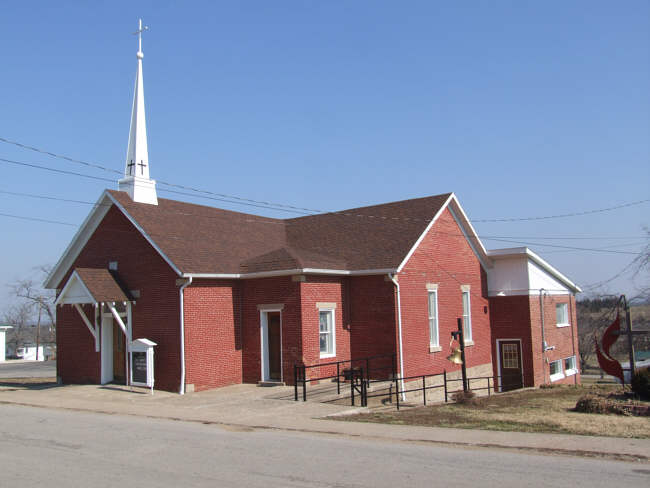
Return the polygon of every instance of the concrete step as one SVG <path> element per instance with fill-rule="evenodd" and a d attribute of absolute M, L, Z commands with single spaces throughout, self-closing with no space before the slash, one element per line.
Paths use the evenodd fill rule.
<path fill-rule="evenodd" d="M 261 387 L 267 387 L 282 386 L 286 386 L 285 382 L 272 380 L 267 380 L 269 381 L 258 381 L 257 385 Z"/>

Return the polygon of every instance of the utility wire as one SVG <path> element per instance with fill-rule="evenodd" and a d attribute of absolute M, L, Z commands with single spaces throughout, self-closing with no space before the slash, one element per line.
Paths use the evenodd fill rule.
<path fill-rule="evenodd" d="M 50 220 L 46 219 L 32 217 L 15 215 L 12 214 L 0 213 L 0 216 L 18 219 L 32 221 L 56 224 L 69 226 L 78 227 L 78 224 L 74 224 L 66 222 Z"/>
<path fill-rule="evenodd" d="M 586 215 L 605 212 L 638 205 L 645 203 L 650 202 L 650 198 L 636 201 L 624 203 L 616 206 L 598 209 L 562 214 L 532 217 L 514 218 L 483 219 L 476 219 L 470 221 L 472 222 L 506 222 L 525 221 L 529 221 L 553 219 Z"/>
<path fill-rule="evenodd" d="M 620 251 L 604 248 L 587 248 L 545 243 L 532 243 L 525 241 L 512 240 L 517 238 L 510 236 L 500 236 L 502 237 L 476 235 L 481 239 L 520 244 L 531 245 L 542 247 L 551 247 L 577 251 L 600 252 L 606 252 L 620 254 L 627 254 L 638 255 L 639 253 L 628 251 Z M 110 206 L 113 204 L 102 204 L 94 202 L 56 197 L 46 195 L 0 190 L 0 194 L 3 194 L 55 201 L 59 201 L 69 203 L 76 203 L 94 206 Z M 433 235 L 446 235 L 460 237 L 466 237 L 461 233 L 449 233 L 437 231 L 433 231 Z M 185 212 L 174 212 L 187 216 L 195 216 L 201 218 L 219 218 L 216 216 L 198 215 Z M 75 224 L 62 223 L 66 225 L 73 225 Z M 641 240 L 645 237 L 639 237 Z"/>
<path fill-rule="evenodd" d="M 238 201 L 262 205 L 269 207 L 275 207 L 313 213 L 322 213 L 322 211 L 318 210 L 294 206 L 285 204 L 262 201 L 241 197 L 234 195 L 225 194 L 194 188 L 189 186 L 166 182 L 161 180 L 156 180 L 160 184 L 176 188 L 214 196 L 222 198 L 226 198 Z M 0 141 L 9 144 L 50 156 L 86 166 L 117 174 L 122 175 L 120 171 L 97 164 L 73 158 L 46 150 L 0 137 Z"/>
<path fill-rule="evenodd" d="M 0 162 L 37 169 L 68 175 L 81 177 L 90 179 L 114 183 L 116 182 L 112 179 L 94 176 L 81 173 L 44 166 L 32 163 L 0 158 Z M 256 204 L 239 201 L 233 201 L 223 198 L 219 198 L 201 195 L 195 195 L 169 190 L 162 189 L 158 191 L 165 192 L 178 193 L 230 203 L 251 206 L 273 210 L 295 213 L 305 213 L 299 211 L 288 209 L 271 207 L 260 204 Z"/>
<path fill-rule="evenodd" d="M 305 213 L 328 213 L 360 217 L 390 219 L 384 216 L 362 215 L 343 212 L 327 212 L 322 210 L 257 200 L 199 189 L 189 186 L 165 182 L 158 179 L 159 184 L 197 193 L 235 200 L 235 203 L 263 205 L 263 208 L 288 209 Z M 650 199 L 644 199 L 609 207 L 555 215 L 509 218 L 475 219 L 470 221 L 474 223 L 485 222 L 508 222 L 535 221 L 580 216 L 611 211 L 650 202 Z M 105 166 L 73 158 L 19 142 L 0 137 L 0 141 L 56 158 L 121 175 L 121 172 Z M 407 218 L 403 220 L 426 220 L 424 219 L 412 219 Z M 400 218 L 394 218 L 390 220 L 397 220 Z"/>

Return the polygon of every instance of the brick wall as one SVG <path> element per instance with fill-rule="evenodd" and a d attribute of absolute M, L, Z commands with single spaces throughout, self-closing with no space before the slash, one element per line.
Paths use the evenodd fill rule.
<path fill-rule="evenodd" d="M 534 374 L 533 351 L 531 332 L 530 300 L 528 294 L 519 296 L 502 296 L 490 297 L 490 313 L 492 325 L 492 331 L 494 366 L 494 375 L 498 375 L 498 358 L 497 339 L 521 339 L 521 348 L 524 383 L 525 387 L 535 386 Z M 536 355 L 542 354 L 539 349 Z"/>
<path fill-rule="evenodd" d="M 58 287 L 62 288 L 75 267 L 107 268 L 110 261 L 118 261 L 118 274 L 128 288 L 141 292 L 133 309 L 133 339 L 148 338 L 159 344 L 155 347 L 155 388 L 173 391 L 178 391 L 180 379 L 180 328 L 179 294 L 175 282 L 177 275 L 114 205 L 108 212 Z M 92 337 L 76 311 L 67 305 L 57 309 L 57 368 L 64 383 L 100 382 L 100 353 L 95 353 Z M 87 314 L 89 318 L 95 315 Z"/>
<path fill-rule="evenodd" d="M 347 284 L 345 278 L 314 275 L 305 276 L 305 281 L 300 283 L 301 293 L 302 355 L 301 359 L 306 365 L 323 364 L 350 359 L 350 330 L 343 315 L 347 316 L 347 301 L 344 309 L 344 296 Z M 320 302 L 334 305 L 335 357 L 320 358 L 319 327 L 319 310 L 315 305 Z M 331 365 L 320 368 L 310 368 L 307 372 L 307 377 L 316 377 L 336 374 L 336 366 Z"/>
<path fill-rule="evenodd" d="M 282 339 L 282 370 L 283 380 L 288 383 L 292 382 L 294 362 L 299 361 L 302 353 L 302 338 L 300 322 L 301 318 L 300 283 L 292 281 L 290 276 L 282 277 L 246 280 L 242 280 L 241 290 L 243 307 L 242 312 L 242 355 L 243 381 L 249 383 L 257 383 L 261 378 L 261 354 L 260 311 L 257 305 L 283 304 L 281 315 Z"/>
<path fill-rule="evenodd" d="M 575 297 L 571 295 L 544 295 L 543 301 L 544 315 L 544 334 L 547 345 L 556 347 L 542 355 L 542 331 L 539 296 L 530 296 L 531 323 L 534 363 L 534 375 L 535 385 L 550 383 L 549 376 L 549 362 L 556 360 L 561 360 L 574 355 L 576 356 L 576 365 L 579 369 L 580 361 L 578 349 L 576 309 L 575 308 Z M 556 308 L 557 303 L 565 303 L 569 306 L 570 327 L 557 327 Z M 580 383 L 580 374 L 570 376 L 558 381 L 554 381 L 553 384 L 569 384 Z"/>
<path fill-rule="evenodd" d="M 457 329 L 457 318 L 463 315 L 461 285 L 470 285 L 470 299 L 473 345 L 465 348 L 467 368 L 492 363 L 490 321 L 487 294 L 487 277 L 478 259 L 467 242 L 450 211 L 446 209 L 440 216 L 409 260 L 398 277 L 400 285 L 403 331 L 404 372 L 406 376 L 437 373 L 445 369 L 452 371 L 460 368 L 446 360 L 449 350 L 450 332 Z M 438 308 L 439 340 L 442 350 L 438 352 L 429 352 L 429 332 L 427 283 L 438 284 Z"/>
<path fill-rule="evenodd" d="M 57 360 L 56 364 L 57 376 L 61 378 L 64 383 L 100 383 L 100 353 L 95 352 L 95 341 L 77 311 L 70 305 L 57 307 Z M 94 315 L 94 308 L 90 306 L 82 306 L 86 315 L 92 322 Z"/>
<path fill-rule="evenodd" d="M 496 339 L 522 339 L 522 356 L 525 386 L 537 386 L 550 383 L 550 361 L 561 360 L 564 369 L 564 359 L 576 355 L 576 367 L 579 367 L 580 361 L 578 349 L 575 299 L 573 295 L 545 295 L 543 299 L 544 317 L 544 333 L 547 345 L 556 347 L 543 353 L 542 338 L 542 321 L 539 295 L 527 295 L 490 298 L 493 336 L 493 353 L 497 358 Z M 571 326 L 567 327 L 557 327 L 555 304 L 568 303 Z M 580 382 L 580 373 L 552 382 L 554 384 L 572 384 Z M 495 360 L 495 374 L 497 374 L 497 361 Z"/>
<path fill-rule="evenodd" d="M 195 280 L 184 292 L 186 383 L 194 385 L 194 390 L 198 391 L 242 382 L 242 352 L 240 282 L 212 280 Z"/>
<path fill-rule="evenodd" d="M 354 359 L 372 356 L 396 354 L 397 350 L 397 322 L 396 295 L 394 283 L 386 280 L 386 274 L 376 276 L 362 276 L 350 278 L 350 293 L 351 355 Z M 392 370 L 391 358 L 379 358 L 371 361 L 370 367 L 376 369 L 376 374 L 371 376 L 384 377 Z"/>

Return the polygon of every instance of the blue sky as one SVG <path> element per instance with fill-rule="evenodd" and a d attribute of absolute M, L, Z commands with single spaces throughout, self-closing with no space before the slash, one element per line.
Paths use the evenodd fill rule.
<path fill-rule="evenodd" d="M 133 35 L 139 16 L 151 27 L 143 38 L 145 91 L 151 171 L 155 179 L 248 198 L 324 210 L 334 210 L 454 191 L 472 220 L 555 215 L 609 207 L 650 198 L 650 5 L 647 1 L 505 2 L 388 2 L 374 1 L 122 2 L 4 2 L 0 25 L 0 48 L 3 64 L 0 136 L 122 171 L 127 144 L 137 45 Z M 513 222 L 475 222 L 479 235 L 504 237 L 508 242 L 483 239 L 487 248 L 512 247 L 524 242 L 580 285 L 607 280 L 624 268 L 643 247 L 650 206 L 649 202 L 612 211 L 571 218 Z M 33 266 L 55 263 L 75 232 L 75 227 L 26 221 L 2 216 L 0 308 L 9 302 L 4 284 L 33 273 Z M 103 188 L 117 185 L 0 162 L 0 190 L 90 201 L 95 201 Z M 0 212 L 79 224 L 90 210 L 88 205 L 41 200 L 0 193 Z M 113 179 L 117 176 L 0 143 L 0 157 Z M 162 197 L 179 198 L 241 211 L 280 217 L 290 214 L 161 193 Z M 632 293 L 638 283 L 626 273 L 605 286 L 604 291 Z M 615 253 L 569 250 L 545 245 L 604 248 Z"/>

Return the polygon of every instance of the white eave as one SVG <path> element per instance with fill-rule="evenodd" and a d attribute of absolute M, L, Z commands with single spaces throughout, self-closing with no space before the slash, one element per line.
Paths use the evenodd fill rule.
<path fill-rule="evenodd" d="M 284 276 L 289 276 L 305 274 L 328 275 L 351 276 L 381 275 L 398 272 L 393 268 L 378 269 L 356 270 L 322 269 L 316 268 L 293 268 L 295 269 L 267 271 L 247 273 L 183 273 L 183 278 L 204 279 L 247 279 L 271 277 Z"/>
<path fill-rule="evenodd" d="M 516 257 L 525 257 L 529 259 L 539 266 L 553 277 L 559 280 L 576 293 L 582 292 L 581 288 L 566 276 L 559 271 L 542 258 L 527 247 L 516 247 L 514 248 L 509 248 L 490 250 L 486 252 L 489 258 L 496 261 L 497 260 L 506 259 Z"/>

